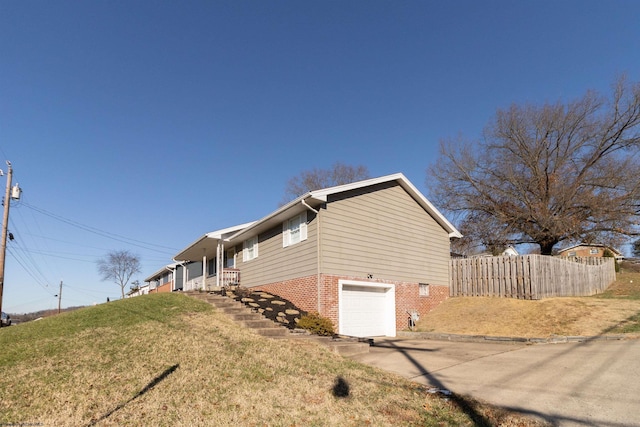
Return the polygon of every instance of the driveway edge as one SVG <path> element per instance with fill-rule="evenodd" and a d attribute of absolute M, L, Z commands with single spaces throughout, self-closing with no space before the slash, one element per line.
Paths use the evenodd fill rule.
<path fill-rule="evenodd" d="M 462 342 L 496 342 L 515 343 L 538 344 L 550 344 L 579 342 L 596 341 L 614 341 L 636 339 L 640 339 L 640 334 L 623 334 L 609 335 L 587 336 L 552 336 L 544 338 L 532 337 L 533 338 L 519 337 L 487 336 L 483 335 L 471 335 L 425 332 L 398 331 L 396 336 L 404 338 L 447 341 Z"/>

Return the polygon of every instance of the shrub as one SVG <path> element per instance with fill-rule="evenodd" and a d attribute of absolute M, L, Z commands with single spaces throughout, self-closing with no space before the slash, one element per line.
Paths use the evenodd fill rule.
<path fill-rule="evenodd" d="M 330 319 L 321 316 L 317 313 L 313 312 L 301 317 L 297 324 L 298 327 L 302 328 L 311 332 L 311 333 L 323 336 L 330 336 L 334 335 L 334 331 L 333 324 Z"/>

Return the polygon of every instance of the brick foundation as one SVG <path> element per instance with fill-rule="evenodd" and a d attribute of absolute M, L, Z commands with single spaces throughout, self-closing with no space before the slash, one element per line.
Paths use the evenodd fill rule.
<path fill-rule="evenodd" d="M 425 315 L 449 297 L 449 287 L 430 285 L 429 296 L 419 296 L 419 283 L 397 282 L 376 280 L 353 277 L 325 275 L 320 275 L 320 292 L 318 292 L 318 277 L 314 275 L 295 279 L 258 286 L 251 289 L 265 291 L 279 296 L 290 301 L 304 311 L 317 311 L 321 315 L 330 319 L 337 331 L 339 326 L 338 311 L 338 300 L 339 280 L 351 280 L 363 282 L 393 284 L 395 288 L 396 330 L 404 330 L 409 328 L 409 311 L 417 310 L 421 316 Z"/>

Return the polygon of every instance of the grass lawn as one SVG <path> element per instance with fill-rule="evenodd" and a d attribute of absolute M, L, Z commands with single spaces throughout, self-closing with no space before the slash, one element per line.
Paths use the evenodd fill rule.
<path fill-rule="evenodd" d="M 454 396 L 448 398 L 427 393 L 423 387 L 402 378 L 339 356 L 314 343 L 304 340 L 270 340 L 240 327 L 205 303 L 180 294 L 154 294 L 95 306 L 0 330 L 0 425 L 89 426 L 236 426 L 384 426 L 388 425 L 449 426 L 493 425 L 526 426 L 539 424 L 502 410 Z"/>
<path fill-rule="evenodd" d="M 450 298 L 427 315 L 422 317 L 417 326 L 419 331 L 498 336 L 547 337 L 552 335 L 575 336 L 594 336 L 606 334 L 640 334 L 640 272 L 622 272 L 617 274 L 617 279 L 604 293 L 589 297 L 575 297 L 553 298 L 532 301 L 503 298 L 465 297 Z"/>

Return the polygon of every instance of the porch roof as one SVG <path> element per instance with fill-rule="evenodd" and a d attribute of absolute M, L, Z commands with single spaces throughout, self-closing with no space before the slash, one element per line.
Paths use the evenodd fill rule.
<path fill-rule="evenodd" d="M 225 239 L 234 233 L 247 227 L 251 226 L 254 222 L 247 223 L 214 231 L 207 233 L 188 246 L 179 253 L 173 257 L 174 261 L 201 261 L 204 255 L 209 259 L 216 257 L 217 252 L 217 247 L 218 243 L 221 239 Z"/>
<path fill-rule="evenodd" d="M 144 282 L 150 282 L 159 278 L 163 276 L 166 272 L 171 271 L 173 271 L 178 265 L 177 263 L 173 263 L 165 266 L 160 269 L 145 279 L 144 278 Z"/>

